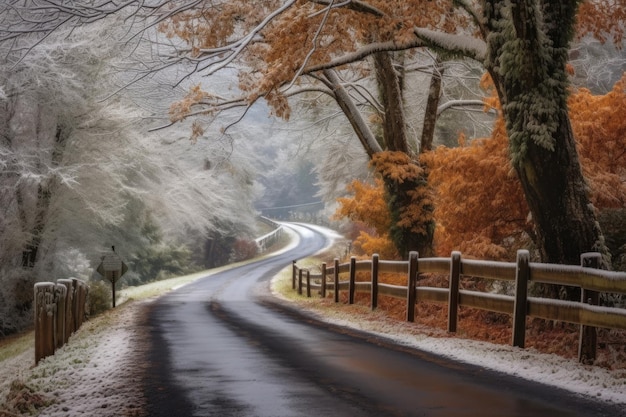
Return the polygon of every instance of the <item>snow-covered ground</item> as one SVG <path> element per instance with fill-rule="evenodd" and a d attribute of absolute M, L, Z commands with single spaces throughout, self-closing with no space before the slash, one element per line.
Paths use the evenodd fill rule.
<path fill-rule="evenodd" d="M 136 299 L 89 321 L 53 356 L 43 360 L 34 368 L 34 351 L 32 347 L 19 355 L 0 361 L 0 417 L 20 415 L 34 415 L 56 417 L 93 416 L 141 416 L 144 402 L 140 380 L 140 375 L 146 328 L 142 326 L 141 313 L 147 303 L 152 302 L 157 295 L 198 278 L 198 275 L 164 281 L 126 292 L 125 296 Z M 397 322 L 353 306 L 320 307 L 321 303 L 305 299 L 295 300 L 281 292 L 281 288 L 289 288 L 291 265 L 273 281 L 272 292 L 282 302 L 294 303 L 317 318 L 339 325 L 377 334 L 402 344 L 468 363 L 548 384 L 608 402 L 626 405 L 626 370 L 610 370 L 582 364 L 556 355 L 543 354 L 532 350 L 449 337 L 429 336 L 414 324 Z M 18 413 L 12 404 L 21 402 L 31 405 L 48 401 L 50 405 L 41 407 L 36 413 Z M 14 389 L 5 403 L 12 384 Z"/>

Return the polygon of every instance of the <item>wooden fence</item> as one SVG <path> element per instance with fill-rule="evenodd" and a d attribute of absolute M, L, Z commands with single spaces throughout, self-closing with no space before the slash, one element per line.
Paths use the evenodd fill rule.
<path fill-rule="evenodd" d="M 311 297 L 312 290 L 318 290 L 321 296 L 325 298 L 328 290 L 334 292 L 334 301 L 339 302 L 339 291 L 347 291 L 349 304 L 354 303 L 355 292 L 371 293 L 371 309 L 377 308 L 379 294 L 406 299 L 406 321 L 415 321 L 415 302 L 424 301 L 448 304 L 448 332 L 456 332 L 458 320 L 458 308 L 464 306 L 513 315 L 512 345 L 523 348 L 525 344 L 526 317 L 533 317 L 572 323 L 581 325 L 579 349 L 579 361 L 589 362 L 596 358 L 596 328 L 626 329 L 626 308 L 599 306 L 599 293 L 626 294 L 626 273 L 612 272 L 598 269 L 600 253 L 581 254 L 581 266 L 575 266 L 533 263 L 529 262 L 529 251 L 519 250 L 516 263 L 469 260 L 463 260 L 459 252 L 453 252 L 450 258 L 418 258 L 417 252 L 411 252 L 408 261 L 380 260 L 377 254 L 370 260 L 357 260 L 353 256 L 348 263 L 340 264 L 336 258 L 333 265 L 321 264 L 321 273 L 311 274 L 309 269 L 300 268 L 293 261 L 292 286 L 301 295 L 306 288 L 306 296 Z M 529 282 L 581 287 L 581 302 L 558 300 L 528 296 L 528 286 Z M 493 280 L 515 282 L 515 295 L 511 296 L 460 289 L 460 276 L 468 276 Z M 422 273 L 434 273 L 449 274 L 448 288 L 418 286 L 418 276 Z M 379 283 L 378 279 L 381 272 L 407 275 L 407 286 Z M 370 272 L 370 282 L 356 282 L 356 272 Z M 348 274 L 348 280 L 340 280 L 340 274 Z"/>
<path fill-rule="evenodd" d="M 59 279 L 57 283 L 47 282 L 36 283 L 34 287 L 34 296 L 35 306 L 34 310 L 35 320 L 35 365 L 43 358 L 51 355 L 68 341 L 70 335 L 80 328 L 85 318 L 88 293 L 88 287 L 86 283 L 75 278 L 69 279 Z"/>
<path fill-rule="evenodd" d="M 255 240 L 260 252 L 264 252 L 272 245 L 282 236 L 284 229 L 282 225 L 268 218 L 264 217 L 260 217 L 260 221 L 264 222 L 274 228 L 272 231 L 256 239 Z"/>

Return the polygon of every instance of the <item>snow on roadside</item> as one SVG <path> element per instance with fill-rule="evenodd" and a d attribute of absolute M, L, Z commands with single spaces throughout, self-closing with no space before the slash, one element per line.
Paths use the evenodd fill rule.
<path fill-rule="evenodd" d="M 400 345 L 420 350 L 461 362 L 520 377 L 532 381 L 536 381 L 609 403 L 626 405 L 626 369 L 611 370 L 595 366 L 582 364 L 577 361 L 554 354 L 545 354 L 532 349 L 523 349 L 511 346 L 459 338 L 431 329 L 421 328 L 419 324 L 402 322 L 384 318 L 384 314 L 372 312 L 362 306 L 330 305 L 307 299 L 294 300 L 286 298 L 276 290 L 277 285 L 274 281 L 272 291 L 273 295 L 285 301 L 296 304 L 299 310 L 307 312 L 317 319 L 336 325 L 372 334 L 392 341 Z"/>
<path fill-rule="evenodd" d="M 545 354 L 532 349 L 523 349 L 510 346 L 458 338 L 432 329 L 424 329 L 414 323 L 406 323 L 384 318 L 384 314 L 376 314 L 370 311 L 360 311 L 358 306 L 347 306 L 335 305 L 331 307 L 310 299 L 295 299 L 286 297 L 276 289 L 280 287 L 279 280 L 291 280 L 290 273 L 283 271 L 283 275 L 277 275 L 271 285 L 272 295 L 287 302 L 296 304 L 299 309 L 307 311 L 316 318 L 329 323 L 370 333 L 390 340 L 398 344 L 428 352 L 451 359 L 553 386 L 610 403 L 626 405 L 626 369 L 611 370 L 595 366 L 582 364 L 577 361 L 554 354 Z M 340 240 L 341 236 L 330 229 L 318 227 L 317 231 L 326 235 L 330 243 Z"/>
<path fill-rule="evenodd" d="M 92 320 L 85 322 L 79 331 L 72 336 L 68 343 L 51 356 L 40 361 L 39 365 L 34 367 L 34 349 L 30 348 L 22 354 L 0 363 L 0 373 L 4 378 L 0 386 L 0 416 L 4 416 L 2 403 L 11 383 L 16 380 L 23 383 L 37 394 L 42 395 L 50 405 L 39 409 L 39 416 L 52 417 L 94 416 L 105 417 L 124 416 L 133 417 L 141 415 L 144 404 L 141 380 L 137 368 L 139 352 L 135 350 L 142 337 L 137 325 L 142 302 L 134 302 L 106 313 Z"/>

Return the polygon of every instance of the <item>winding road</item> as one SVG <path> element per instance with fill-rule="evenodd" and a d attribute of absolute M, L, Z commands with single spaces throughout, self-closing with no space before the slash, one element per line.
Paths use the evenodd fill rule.
<path fill-rule="evenodd" d="M 506 416 L 510 417 L 533 416 L 618 416 L 622 411 L 549 387 L 468 365 L 455 363 L 427 353 L 395 346 L 385 340 L 317 322 L 272 300 L 268 292 L 269 280 L 294 260 L 313 254 L 327 245 L 327 238 L 318 229 L 299 224 L 284 224 L 299 236 L 299 244 L 282 253 L 206 277 L 163 296 L 149 306 L 147 321 L 150 331 L 150 349 L 146 358 L 146 376 L 143 382 L 151 416 L 289 417 L 358 416 Z"/>

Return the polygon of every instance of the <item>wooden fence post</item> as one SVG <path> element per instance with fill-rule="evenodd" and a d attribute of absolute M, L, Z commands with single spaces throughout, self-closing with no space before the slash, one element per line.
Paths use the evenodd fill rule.
<path fill-rule="evenodd" d="M 322 263 L 322 272 L 321 291 L 321 296 L 322 298 L 326 298 L 326 294 L 327 290 L 326 285 L 327 285 L 326 281 L 327 273 L 327 265 L 324 261 L 324 263 Z"/>
<path fill-rule="evenodd" d="M 74 327 L 73 308 L 74 296 L 74 292 L 72 280 L 68 279 L 59 279 L 56 284 L 63 284 L 66 288 L 65 310 L 64 319 L 64 329 L 63 344 L 67 343 L 72 333 Z"/>
<path fill-rule="evenodd" d="M 54 327 L 56 316 L 56 308 L 54 292 L 55 292 L 55 284 L 48 282 L 43 282 L 34 284 L 35 318 L 35 365 L 42 359 L 50 355 L 54 354 L 55 349 L 54 336 Z"/>
<path fill-rule="evenodd" d="M 57 283 L 55 287 L 56 315 L 55 330 L 55 348 L 57 349 L 63 346 L 65 342 L 66 309 L 67 291 L 67 287 L 61 283 Z"/>
<path fill-rule="evenodd" d="M 578 352 L 579 362 L 587 364 L 591 364 L 596 359 L 597 337 L 597 329 L 594 327 L 581 325 L 580 328 L 579 347 Z M 600 268 L 602 257 L 600 253 L 595 252 L 591 253 L 585 253 L 581 255 L 581 266 L 589 268 Z M 588 290 L 581 288 L 581 302 L 593 305 L 599 305 L 599 292 Z"/>
<path fill-rule="evenodd" d="M 377 308 L 378 298 L 378 284 L 379 262 L 379 254 L 373 254 L 372 258 L 371 273 L 371 310 L 375 310 Z"/>
<path fill-rule="evenodd" d="M 349 283 L 349 304 L 354 304 L 355 293 L 355 289 L 356 267 L 356 257 L 352 256 L 350 260 Z"/>
<path fill-rule="evenodd" d="M 307 288 L 306 293 L 308 298 L 312 297 L 311 296 L 311 292 L 310 277 L 310 271 L 308 268 L 306 271 L 306 282 Z"/>
<path fill-rule="evenodd" d="M 78 282 L 77 278 L 69 278 L 72 282 L 73 292 L 74 296 L 72 302 L 72 315 L 73 319 L 72 324 L 71 333 L 74 333 L 80 326 L 79 320 L 80 320 L 78 308 L 80 295 L 79 293 Z"/>
<path fill-rule="evenodd" d="M 516 347 L 524 348 L 525 342 L 525 333 L 527 309 L 527 297 L 528 283 L 530 276 L 530 269 L 529 264 L 530 256 L 528 250 L 518 250 L 517 255 L 516 280 L 515 298 L 514 305 L 513 320 L 512 345 Z"/>
<path fill-rule="evenodd" d="M 296 260 L 293 260 L 292 263 L 292 289 L 296 290 L 296 275 L 297 271 Z"/>
<path fill-rule="evenodd" d="M 457 251 L 453 251 L 451 254 L 450 275 L 449 282 L 449 295 L 448 318 L 448 332 L 453 333 L 457 331 L 458 317 L 459 291 L 461 263 L 461 253 Z"/>
<path fill-rule="evenodd" d="M 75 326 L 74 331 L 78 330 L 81 326 L 84 320 L 85 316 L 85 307 L 87 299 L 88 291 L 86 284 L 82 281 L 75 278 L 71 278 L 75 288 L 74 309 L 74 322 Z"/>
<path fill-rule="evenodd" d="M 304 270 L 300 269 L 298 271 L 298 294 L 301 295 L 302 295 L 303 291 L 302 292 L 303 280 L 303 271 Z"/>
<path fill-rule="evenodd" d="M 337 303 L 339 302 L 339 262 L 338 258 L 335 258 L 334 261 L 334 278 L 333 276 L 334 282 L 334 302 Z"/>
<path fill-rule="evenodd" d="M 417 279 L 418 271 L 418 252 L 412 251 L 409 254 L 408 280 L 407 297 L 407 305 L 406 320 L 410 322 L 414 322 L 415 316 L 416 290 Z"/>

